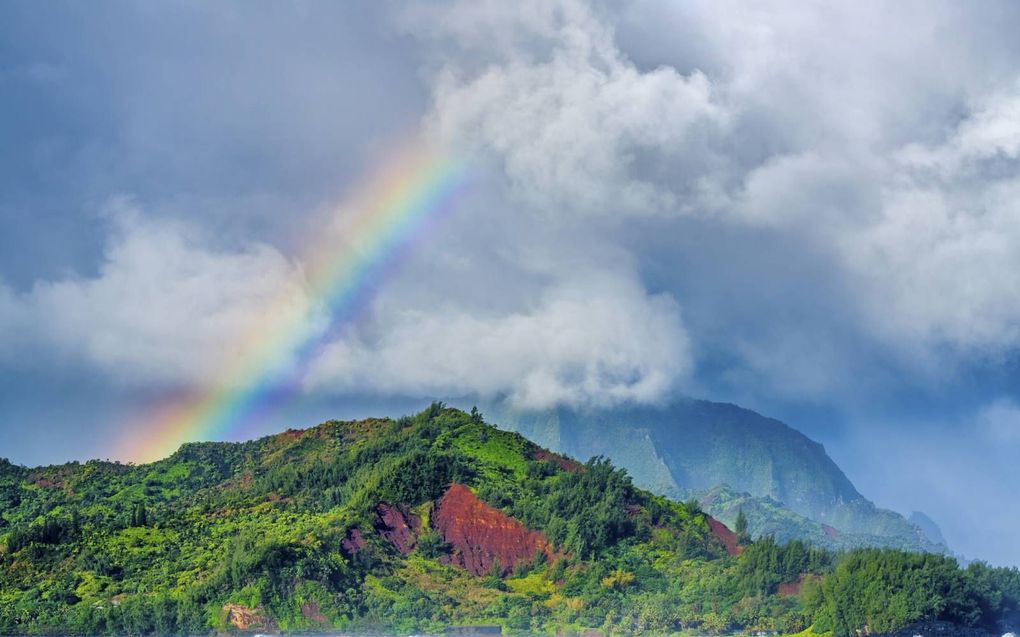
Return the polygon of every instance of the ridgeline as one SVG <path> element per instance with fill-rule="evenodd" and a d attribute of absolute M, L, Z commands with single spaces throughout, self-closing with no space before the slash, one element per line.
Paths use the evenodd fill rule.
<path fill-rule="evenodd" d="M 975 563 L 962 570 L 951 557 L 886 549 L 864 549 L 835 554 L 795 540 L 782 545 L 767 535 L 752 541 L 744 527 L 738 536 L 702 511 L 696 502 L 680 503 L 635 487 L 626 473 L 599 456 L 583 464 L 483 422 L 482 416 L 434 404 L 414 417 L 328 423 L 243 443 L 192 443 L 162 461 L 138 466 L 96 461 L 28 469 L 0 460 L 0 634 L 201 634 L 217 632 L 323 631 L 438 632 L 452 626 L 498 625 L 505 632 L 570 632 L 592 628 L 619 633 L 771 631 L 791 633 L 807 629 L 842 637 L 890 632 L 918 622 L 942 621 L 998 634 L 1011 626 L 1020 607 L 1020 572 Z"/>

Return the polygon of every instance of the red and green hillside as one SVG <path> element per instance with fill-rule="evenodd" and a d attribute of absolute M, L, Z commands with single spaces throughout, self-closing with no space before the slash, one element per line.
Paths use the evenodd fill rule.
<path fill-rule="evenodd" d="M 165 460 L 140 466 L 94 461 L 31 469 L 0 461 L 0 634 L 197 634 L 238 631 L 357 631 L 436 632 L 457 625 L 496 625 L 506 632 L 601 631 L 627 633 L 688 631 L 702 633 L 760 630 L 795 632 L 811 626 L 843 637 L 867 625 L 873 633 L 935 618 L 994 631 L 1020 605 L 1020 574 L 977 565 L 961 571 L 950 558 L 886 551 L 860 551 L 838 557 L 795 541 L 781 547 L 769 538 L 745 545 L 693 503 L 678 503 L 635 487 L 626 473 L 600 457 L 581 464 L 483 422 L 481 416 L 436 405 L 413 417 L 327 423 L 246 443 L 190 443 Z"/>

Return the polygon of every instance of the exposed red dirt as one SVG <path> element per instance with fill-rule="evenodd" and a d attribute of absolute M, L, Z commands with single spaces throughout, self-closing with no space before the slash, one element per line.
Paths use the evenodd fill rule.
<path fill-rule="evenodd" d="M 364 548 L 366 544 L 359 528 L 354 528 L 349 530 L 345 538 L 341 543 L 342 552 L 348 557 L 352 557 L 358 553 Z"/>
<path fill-rule="evenodd" d="M 432 519 L 433 524 L 444 540 L 452 546 L 452 553 L 443 560 L 460 567 L 478 576 L 489 574 L 494 563 L 498 562 L 503 575 L 509 574 L 519 562 L 529 562 L 539 552 L 543 552 L 549 559 L 553 557 L 552 547 L 542 533 L 528 528 L 516 520 L 482 502 L 465 486 L 455 483 L 444 494 Z"/>
<path fill-rule="evenodd" d="M 303 616 L 309 620 L 320 624 L 324 624 L 328 622 L 328 618 L 322 613 L 318 602 L 310 601 L 302 605 L 301 610 Z"/>
<path fill-rule="evenodd" d="M 419 517 L 402 509 L 386 503 L 381 503 L 376 506 L 377 518 L 375 525 L 376 531 L 383 537 L 390 542 L 404 555 L 411 553 L 416 545 L 417 533 L 421 526 L 421 521 Z"/>
<path fill-rule="evenodd" d="M 558 454 L 549 451 L 545 449 L 539 449 L 534 452 L 534 459 L 542 461 L 549 461 L 555 463 L 562 469 L 568 471 L 578 471 L 582 469 L 583 465 L 574 460 Z"/>
<path fill-rule="evenodd" d="M 41 488 L 63 488 L 66 471 L 58 470 L 55 475 L 47 475 L 40 473 L 33 473 L 28 476 L 27 481 L 32 484 Z"/>
<path fill-rule="evenodd" d="M 780 596 L 793 597 L 799 595 L 801 584 L 798 580 L 798 582 L 794 582 L 782 583 L 777 586 L 777 591 Z"/>
<path fill-rule="evenodd" d="M 237 604 L 227 604 L 222 607 L 226 614 L 226 620 L 239 630 L 248 631 L 257 629 L 270 630 L 276 630 L 276 625 L 272 620 L 266 617 L 261 608 L 253 609 Z"/>
<path fill-rule="evenodd" d="M 742 552 L 743 548 L 739 543 L 737 535 L 722 523 L 711 516 L 707 515 L 705 516 L 712 534 L 723 544 L 727 552 L 731 555 L 738 555 Z"/>
<path fill-rule="evenodd" d="M 822 524 L 823 530 L 827 537 L 831 539 L 836 539 L 840 537 L 840 532 L 835 528 L 826 524 Z"/>

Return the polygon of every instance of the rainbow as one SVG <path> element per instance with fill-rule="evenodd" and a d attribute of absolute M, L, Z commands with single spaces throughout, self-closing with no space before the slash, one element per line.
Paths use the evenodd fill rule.
<path fill-rule="evenodd" d="M 326 343 L 367 302 L 421 239 L 443 211 L 448 210 L 465 183 L 465 165 L 418 143 L 393 156 L 334 216 L 337 232 L 321 234 L 341 237 L 332 241 L 314 240 L 302 253 L 305 278 L 304 295 L 313 302 L 295 307 L 293 289 L 268 302 L 266 316 L 255 318 L 253 327 L 239 337 L 234 351 L 238 354 L 226 357 L 213 388 L 188 393 L 149 413 L 133 429 L 138 435 L 126 439 L 117 456 L 135 461 L 146 461 L 165 457 L 186 441 L 236 439 L 255 432 L 254 427 L 282 403 L 298 395 L 302 372 Z"/>

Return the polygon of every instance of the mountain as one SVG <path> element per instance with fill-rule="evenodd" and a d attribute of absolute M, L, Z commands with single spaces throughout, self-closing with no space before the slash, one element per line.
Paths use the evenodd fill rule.
<path fill-rule="evenodd" d="M 1003 628 L 1002 620 L 1020 608 L 1020 572 L 974 564 L 962 571 L 950 557 L 866 549 L 837 556 L 796 541 L 781 546 L 770 537 L 748 544 L 693 503 L 679 503 L 635 487 L 626 473 L 600 457 L 583 464 L 485 423 L 479 412 L 468 414 L 436 403 L 413 417 L 325 423 L 244 443 L 191 443 L 162 461 L 139 466 L 97 461 L 31 468 L 0 461 L 0 634 L 126 635 L 252 632 L 438 633 L 453 627 L 456 632 L 576 633 L 592 629 L 615 633 L 799 631 L 807 627 L 838 637 L 895 630 L 921 620 L 940 620 L 973 627 L 975 636 Z"/>
<path fill-rule="evenodd" d="M 930 541 L 937 544 L 947 545 L 947 544 L 937 523 L 924 513 L 919 511 L 913 511 L 908 518 L 910 522 L 922 530 Z"/>
<path fill-rule="evenodd" d="M 557 451 L 581 458 L 604 455 L 628 470 L 638 485 L 673 498 L 698 498 L 710 512 L 729 522 L 736 518 L 735 501 L 746 507 L 753 535 L 772 533 L 781 539 L 802 538 L 827 547 L 885 546 L 911 550 L 946 551 L 943 539 L 931 537 L 897 513 L 879 508 L 862 496 L 821 445 L 784 423 L 731 404 L 685 399 L 663 406 L 628 406 L 606 409 L 561 407 L 548 410 L 520 410 L 503 402 L 485 406 L 487 411 L 501 424 Z"/>

